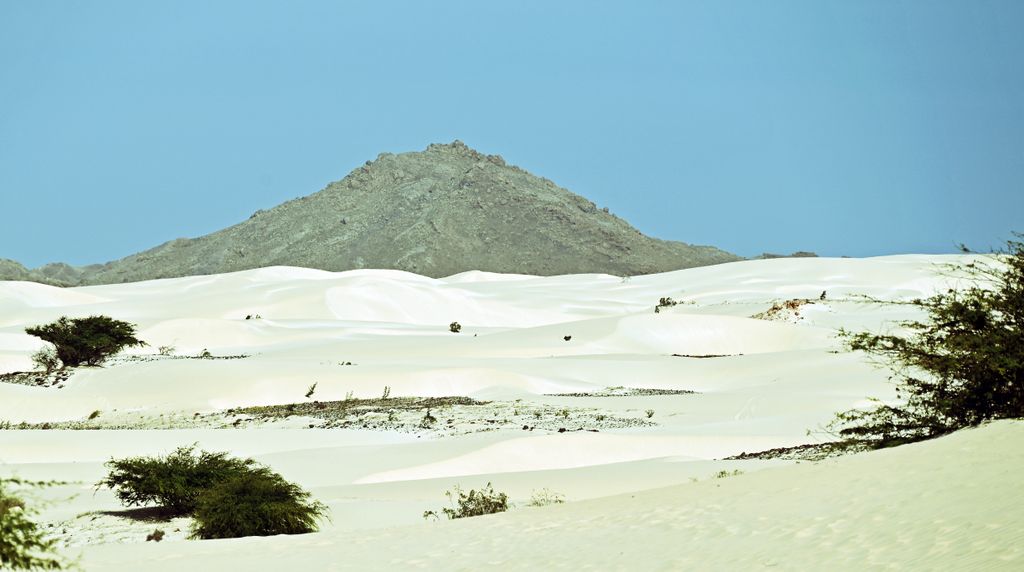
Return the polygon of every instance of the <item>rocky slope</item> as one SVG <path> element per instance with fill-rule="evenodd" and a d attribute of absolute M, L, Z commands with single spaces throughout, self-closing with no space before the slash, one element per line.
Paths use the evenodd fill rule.
<path fill-rule="evenodd" d="M 114 283 L 226 272 L 276 265 L 298 266 L 335 271 L 363 268 L 399 269 L 437 278 L 468 270 L 547 275 L 580 273 L 645 274 L 739 260 L 737 256 L 709 246 L 697 246 L 647 237 L 623 220 L 550 181 L 505 163 L 501 156 L 481 154 L 457 140 L 450 144 L 431 144 L 425 151 L 396 154 L 384 153 L 319 192 L 255 214 L 240 224 L 194 239 L 178 239 L 111 263 L 78 268 L 56 263 L 31 271 L 8 261 L 0 261 L 0 278 L 34 280 L 62 285 Z"/>

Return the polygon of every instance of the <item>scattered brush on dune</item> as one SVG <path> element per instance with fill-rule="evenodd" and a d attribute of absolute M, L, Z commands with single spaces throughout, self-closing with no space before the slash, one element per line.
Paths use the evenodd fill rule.
<path fill-rule="evenodd" d="M 504 512 L 510 508 L 507 493 L 495 491 L 489 481 L 485 486 L 478 489 L 472 489 L 467 492 L 457 485 L 451 490 L 445 492 L 451 506 L 442 508 L 441 513 L 451 520 Z M 440 517 L 436 511 L 428 510 L 423 513 L 424 519 L 434 518 L 435 520 Z"/>

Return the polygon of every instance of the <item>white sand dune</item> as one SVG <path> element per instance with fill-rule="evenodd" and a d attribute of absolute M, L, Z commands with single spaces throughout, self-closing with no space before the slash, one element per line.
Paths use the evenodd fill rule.
<path fill-rule="evenodd" d="M 819 429 L 835 412 L 893 395 L 885 371 L 842 349 L 836 328 L 893 329 L 897 320 L 916 317 L 913 308 L 864 303 L 862 296 L 906 301 L 956 284 L 937 272 L 939 265 L 969 260 L 964 256 L 897 256 L 868 259 L 784 259 L 751 261 L 629 278 L 595 275 L 540 277 L 469 272 L 438 280 L 397 271 L 362 270 L 339 273 L 284 267 L 119 285 L 64 289 L 19 282 L 0 282 L 0 372 L 26 370 L 41 342 L 22 330 L 60 317 L 105 314 L 139 324 L 139 336 L 150 343 L 101 368 L 80 368 L 58 388 L 0 383 L 0 424 L 83 422 L 91 414 L 115 427 L 102 430 L 0 430 L 0 474 L 73 481 L 46 494 L 75 500 L 52 506 L 44 515 L 86 545 L 83 562 L 87 570 L 278 569 L 485 568 L 699 569 L 903 567 L 1008 567 L 1017 563 L 1023 511 L 1010 490 L 1021 458 L 1011 444 L 1022 436 L 1020 424 L 1004 423 L 930 443 L 816 464 L 773 461 L 722 461 L 729 455 L 828 439 Z M 330 506 L 333 520 L 321 533 L 299 537 L 186 543 L 178 533 L 159 545 L 125 541 L 145 537 L 138 525 L 110 516 L 94 521 L 76 517 L 82 512 L 118 509 L 109 491 L 91 492 L 110 457 L 162 453 L 191 444 L 256 458 L 303 485 Z M 435 409 L 436 426 L 326 428 L 316 419 L 301 417 L 260 425 L 229 411 L 239 407 L 381 397 L 386 388 L 392 397 L 467 396 L 489 404 Z M 422 524 L 422 510 L 441 507 L 448 487 L 478 487 L 489 481 L 520 504 L 545 486 L 566 494 L 570 504 L 458 522 Z M 794 297 L 815 301 L 768 321 L 750 317 Z M 584 396 L 617 387 L 696 392 L 674 395 Z M 237 359 L 186 359 L 206 349 L 215 356 L 249 356 Z M 745 475 L 710 480 L 716 471 L 741 468 Z M 176 357 L 155 356 L 159 346 L 173 346 Z M 662 296 L 681 303 L 653 312 Z M 453 320 L 463 325 L 459 335 L 448 331 Z"/>
<path fill-rule="evenodd" d="M 473 570 L 493 567 L 520 570 L 742 570 L 768 568 L 787 570 L 852 570 L 877 569 L 950 570 L 1019 570 L 1024 556 L 1024 503 L 1019 494 L 1019 472 L 1024 466 L 1024 423 L 1001 422 L 934 441 L 813 464 L 805 464 L 551 507 L 520 509 L 505 514 L 379 530 L 175 544 L 95 547 L 86 551 L 83 562 L 89 570 L 121 570 L 134 566 L 155 572 L 198 566 L 204 570 L 276 570 L 284 563 L 297 569 L 340 570 L 435 569 Z"/>

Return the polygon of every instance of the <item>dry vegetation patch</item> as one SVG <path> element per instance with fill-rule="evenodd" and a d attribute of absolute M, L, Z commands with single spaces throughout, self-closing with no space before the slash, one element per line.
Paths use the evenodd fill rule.
<path fill-rule="evenodd" d="M 42 371 L 20 372 L 12 372 L 0 374 L 0 383 L 8 383 L 25 385 L 39 387 L 55 387 L 60 388 L 71 376 L 73 372 L 73 368 L 67 368 L 48 372 Z"/>
<path fill-rule="evenodd" d="M 772 321 L 784 321 L 793 322 L 802 320 L 801 310 L 804 306 L 818 304 L 820 300 L 814 300 L 806 298 L 775 302 L 768 310 L 754 314 L 750 318 Z"/>
<path fill-rule="evenodd" d="M 629 387 L 618 386 L 614 387 L 609 387 L 599 391 L 589 392 L 579 392 L 548 394 L 548 396 L 561 397 L 619 397 L 652 396 L 685 395 L 697 394 L 697 392 L 689 390 L 666 389 L 644 388 L 635 388 Z"/>
<path fill-rule="evenodd" d="M 632 414 L 599 409 L 528 403 L 521 400 L 492 402 L 476 400 L 465 396 L 405 397 L 319 401 L 236 408 L 204 413 L 183 411 L 161 412 L 94 412 L 80 420 L 36 423 L 0 423 L 0 428 L 28 430 L 63 429 L 79 430 L 211 428 L 216 429 L 238 429 L 268 427 L 285 427 L 299 429 L 351 429 L 413 433 L 440 437 L 501 430 L 567 432 L 656 426 L 642 411 Z M 626 395 L 668 395 L 664 393 L 640 393 Z M 681 390 L 650 390 L 655 392 L 672 391 L 672 395 Z"/>

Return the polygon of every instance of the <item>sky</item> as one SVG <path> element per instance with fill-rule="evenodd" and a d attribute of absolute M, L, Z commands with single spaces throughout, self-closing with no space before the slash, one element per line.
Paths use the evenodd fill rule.
<path fill-rule="evenodd" d="M 953 252 L 959 243 L 987 251 L 1024 226 L 1024 2 L 980 0 L 567 1 L 157 2 L 0 1 L 0 255 L 33 267 L 56 260 L 78 265 L 113 260 L 176 238 L 200 236 L 245 220 L 252 212 L 318 191 L 379 153 L 424 150 L 428 144 L 459 139 L 579 193 L 655 237 L 714 246 L 745 256 L 808 250 L 830 257 Z"/>

